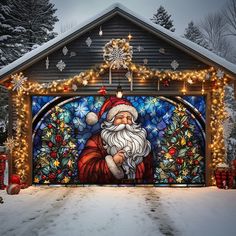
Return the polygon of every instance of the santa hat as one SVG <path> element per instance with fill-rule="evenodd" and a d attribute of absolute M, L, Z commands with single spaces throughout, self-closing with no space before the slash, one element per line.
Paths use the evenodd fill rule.
<path fill-rule="evenodd" d="M 93 112 L 89 112 L 86 116 L 86 123 L 89 125 L 93 125 L 97 123 L 98 121 L 107 110 L 108 112 L 106 118 L 109 122 L 110 121 L 120 112 L 129 112 L 133 117 L 134 121 L 137 119 L 138 115 L 138 114 L 137 110 L 133 107 L 131 103 L 125 99 L 123 98 L 111 97 L 107 99 L 102 106 L 98 114 L 97 114 Z"/>

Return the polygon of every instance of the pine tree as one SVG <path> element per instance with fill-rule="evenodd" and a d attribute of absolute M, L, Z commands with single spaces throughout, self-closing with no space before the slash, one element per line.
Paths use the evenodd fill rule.
<path fill-rule="evenodd" d="M 189 27 L 185 28 L 185 32 L 184 37 L 185 38 L 203 47 L 208 48 L 208 45 L 203 36 L 203 35 L 200 30 L 194 23 L 192 20 L 188 25 L 188 26 Z"/>
<path fill-rule="evenodd" d="M 194 137 L 195 128 L 194 125 L 190 124 L 188 120 L 188 116 L 185 109 L 182 105 L 178 105 L 174 111 L 171 123 L 166 129 L 163 137 L 159 146 L 160 149 L 157 155 L 159 160 L 159 166 L 157 169 L 158 176 L 154 177 L 161 183 L 170 183 L 168 184 L 179 183 L 189 184 L 192 183 L 204 183 L 204 159 L 200 152 L 200 148 L 199 145 Z"/>
<path fill-rule="evenodd" d="M 13 26 L 10 24 L 9 19 L 9 15 L 11 11 L 11 5 L 10 5 L 8 0 L 2 0 L 0 3 L 0 68 L 6 65 L 15 60 L 19 57 L 21 56 L 21 54 L 16 48 L 14 41 L 14 36 L 15 34 Z"/>
<path fill-rule="evenodd" d="M 76 147 L 76 142 L 72 135 L 72 130 L 66 122 L 65 114 L 65 110 L 57 106 L 56 106 L 50 115 L 49 119 L 47 119 L 42 135 L 42 145 L 40 149 L 37 153 L 35 157 L 34 164 L 34 183 L 60 184 L 75 183 L 78 175 L 74 173 L 74 170 L 77 169 L 76 164 L 77 166 L 76 158 L 78 157 Z"/>
<path fill-rule="evenodd" d="M 26 0 L 22 1 L 16 0 L 7 0 L 9 6 L 10 4 L 10 9 L 7 13 L 5 17 L 8 23 L 13 29 L 14 34 L 12 38 L 18 51 L 21 55 L 33 49 L 37 46 L 43 44 L 57 35 L 53 32 L 54 25 L 59 19 L 54 15 L 56 11 L 53 4 L 48 1 L 50 0 Z"/>
<path fill-rule="evenodd" d="M 163 6 L 161 6 L 157 9 L 157 13 L 152 16 L 154 17 L 150 19 L 156 24 L 160 25 L 165 28 L 173 32 L 175 31 L 174 25 L 173 24 L 173 20 L 171 20 L 171 15 L 169 15 Z"/>

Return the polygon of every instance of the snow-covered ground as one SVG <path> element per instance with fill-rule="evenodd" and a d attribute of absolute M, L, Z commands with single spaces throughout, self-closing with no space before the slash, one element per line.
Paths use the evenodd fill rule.
<path fill-rule="evenodd" d="M 27 236 L 42 235 L 49 235 L 88 236 L 92 235 L 99 236 L 116 236 L 177 235 L 183 235 L 192 236 L 197 235 L 232 236 L 236 236 L 236 190 L 220 190 L 215 187 L 201 188 L 175 188 L 141 187 L 109 187 L 92 186 L 88 187 L 32 187 L 22 190 L 19 195 L 7 195 L 5 191 L 0 191 L 0 195 L 4 200 L 4 204 L 0 204 L 0 235 L 8 236 L 21 235 Z"/>

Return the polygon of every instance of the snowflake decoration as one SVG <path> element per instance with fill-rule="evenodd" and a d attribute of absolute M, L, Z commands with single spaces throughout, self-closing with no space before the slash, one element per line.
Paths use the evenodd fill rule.
<path fill-rule="evenodd" d="M 139 45 L 137 48 L 138 52 L 140 52 L 144 50 L 144 48 Z"/>
<path fill-rule="evenodd" d="M 76 84 L 74 84 L 72 85 L 72 89 L 75 93 L 76 92 L 78 88 Z"/>
<path fill-rule="evenodd" d="M 148 64 L 148 59 L 146 57 L 143 61 L 143 64 L 146 65 Z"/>
<path fill-rule="evenodd" d="M 63 54 L 63 55 L 67 55 L 68 51 L 67 47 L 65 45 L 62 50 Z"/>
<path fill-rule="evenodd" d="M 4 143 L 4 147 L 5 145 L 7 149 L 8 149 L 11 153 L 15 145 L 15 141 L 14 138 L 10 137 L 12 138 L 7 138 L 7 139 Z"/>
<path fill-rule="evenodd" d="M 90 37 L 88 37 L 85 42 L 86 42 L 87 46 L 90 47 L 92 43 L 92 41 Z"/>
<path fill-rule="evenodd" d="M 66 64 L 61 60 L 57 63 L 56 67 L 61 71 L 63 71 L 66 66 Z"/>
<path fill-rule="evenodd" d="M 129 44 L 125 39 L 113 39 L 108 43 L 106 44 L 104 49 L 104 53 L 103 57 L 107 64 L 109 64 L 112 69 L 120 69 L 121 67 L 126 68 L 127 68 L 130 63 L 132 59 L 132 55 L 133 53 L 132 48 Z"/>
<path fill-rule="evenodd" d="M 219 69 L 218 68 L 216 75 L 218 79 L 222 79 L 224 76 L 224 71 L 223 71 Z"/>
<path fill-rule="evenodd" d="M 18 74 L 20 75 L 17 74 L 12 76 L 12 80 L 11 82 L 13 85 L 13 89 L 11 90 L 15 91 L 16 90 L 18 92 L 23 89 L 24 85 L 24 84 L 27 80 L 27 77 L 24 77 L 22 73 Z"/>
<path fill-rule="evenodd" d="M 164 48 L 160 48 L 158 51 L 160 52 L 158 53 L 165 54 L 165 49 Z"/>
<path fill-rule="evenodd" d="M 46 69 L 50 68 L 49 67 L 49 58 L 47 56 L 46 63 Z"/>
<path fill-rule="evenodd" d="M 209 80 L 210 78 L 210 74 L 208 72 L 205 77 L 206 80 Z"/>
<path fill-rule="evenodd" d="M 77 55 L 76 52 L 70 52 L 70 57 L 73 57 Z"/>
<path fill-rule="evenodd" d="M 175 60 L 174 59 L 171 63 L 171 68 L 172 66 L 173 70 L 175 70 L 179 67 L 179 63 Z"/>

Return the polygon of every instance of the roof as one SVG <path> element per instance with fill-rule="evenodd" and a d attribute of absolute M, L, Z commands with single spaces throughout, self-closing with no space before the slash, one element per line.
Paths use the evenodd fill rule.
<path fill-rule="evenodd" d="M 70 42 L 79 36 L 90 30 L 92 28 L 104 22 L 112 17 L 116 14 L 119 14 L 128 19 L 166 41 L 176 47 L 184 51 L 195 58 L 210 66 L 217 67 L 221 68 L 223 70 L 233 78 L 236 79 L 236 65 L 227 61 L 223 58 L 200 46 L 186 39 L 176 35 L 176 34 L 158 25 L 153 23 L 150 19 L 145 18 L 135 13 L 124 6 L 118 3 L 112 5 L 105 10 L 86 21 L 74 27 L 70 30 L 62 34 L 24 55 L 12 63 L 6 66 L 0 70 L 0 79 L 3 79 L 12 74 L 23 70 L 29 67 L 44 57 L 58 49 L 66 43 Z"/>

